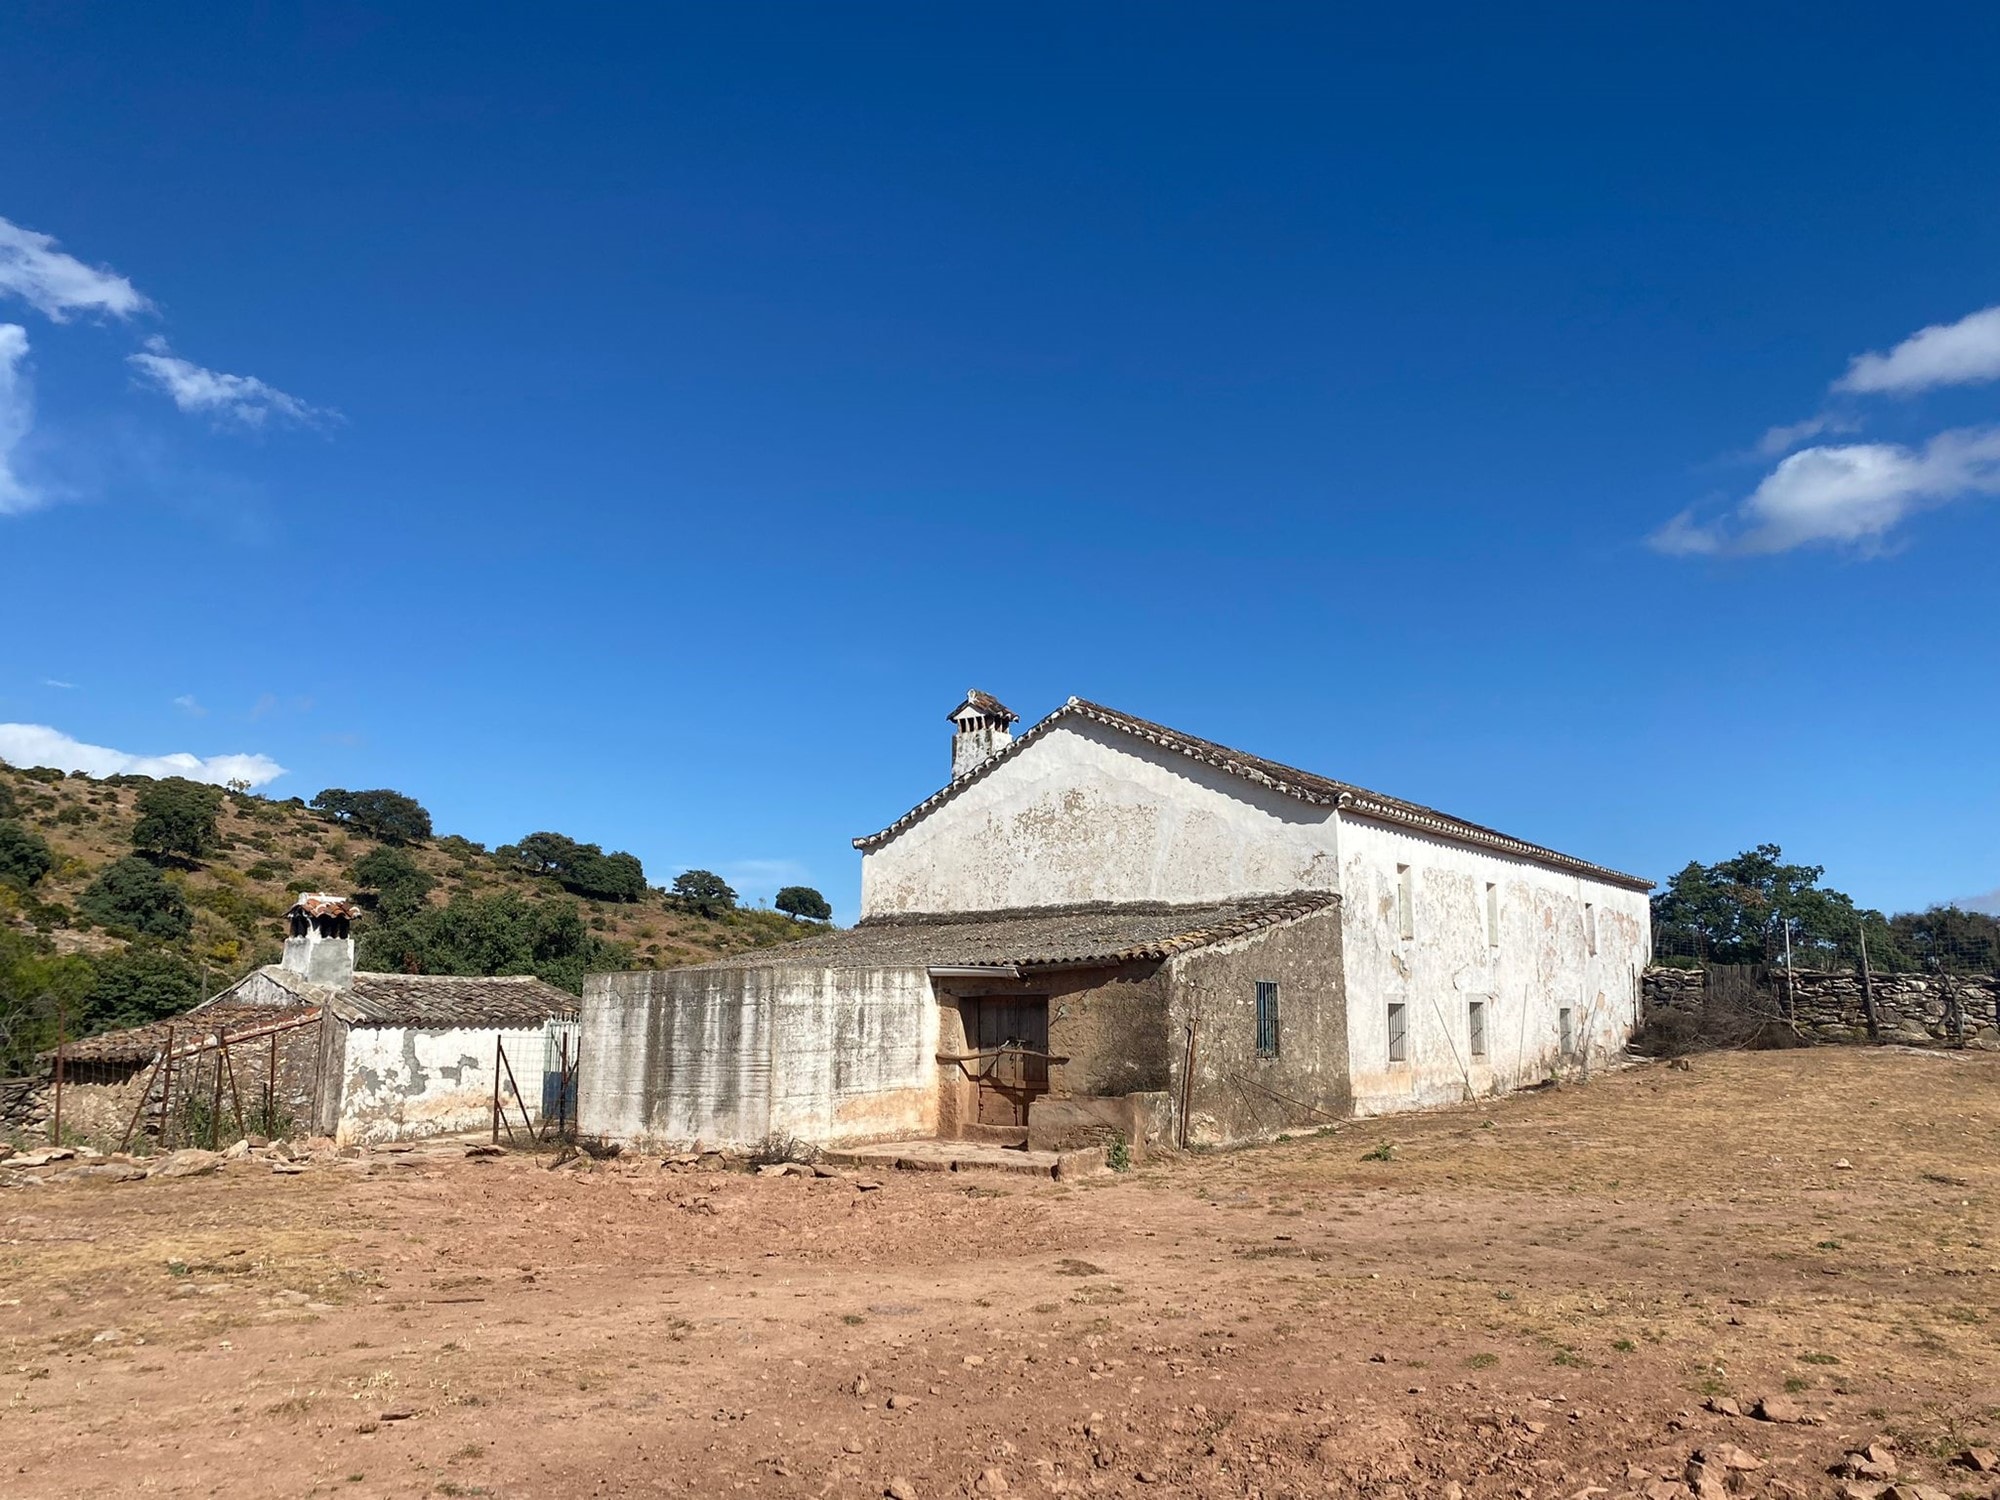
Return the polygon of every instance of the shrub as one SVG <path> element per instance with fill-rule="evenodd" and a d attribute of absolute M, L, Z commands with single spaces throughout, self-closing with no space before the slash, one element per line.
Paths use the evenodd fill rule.
<path fill-rule="evenodd" d="M 394 916 L 413 912 L 422 907 L 435 883 L 402 848 L 379 846 L 357 861 L 350 870 L 351 877 L 361 886 L 375 893 L 378 908 L 386 914 Z"/>
<path fill-rule="evenodd" d="M 0 822 L 0 878 L 25 889 L 37 884 L 54 866 L 54 856 L 47 843 L 34 833 L 17 822 Z"/>
<path fill-rule="evenodd" d="M 142 935 L 175 940 L 186 938 L 192 927 L 191 911 L 180 893 L 148 860 L 130 855 L 105 868 L 81 896 L 80 905 L 91 918 L 108 927 L 128 930 Z"/>

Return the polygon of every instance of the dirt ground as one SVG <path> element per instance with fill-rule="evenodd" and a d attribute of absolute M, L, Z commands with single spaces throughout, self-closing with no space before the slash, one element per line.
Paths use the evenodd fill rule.
<path fill-rule="evenodd" d="M 0 1493 L 10 1496 L 135 1495 L 852 1496 L 989 1494 L 1558 1498 L 1677 1492 L 1690 1453 L 1734 1443 L 1763 1466 L 1733 1471 L 1732 1489 L 1782 1500 L 1839 1493 L 1829 1466 L 1870 1438 L 1890 1439 L 1900 1481 L 1984 1498 L 2000 1481 L 1949 1462 L 1967 1446 L 2000 1446 L 2000 1058 L 1827 1049 L 1696 1057 L 1687 1072 L 1650 1064 L 1589 1083 L 1062 1185 L 983 1174 L 884 1173 L 879 1186 L 662 1168 L 654 1158 L 557 1173 L 525 1156 L 382 1155 L 283 1177 L 241 1162 L 205 1179 L 35 1186 L 0 1196 Z M 1817 1424 L 1765 1423 L 1704 1410 L 1704 1401 L 1788 1394 Z"/>

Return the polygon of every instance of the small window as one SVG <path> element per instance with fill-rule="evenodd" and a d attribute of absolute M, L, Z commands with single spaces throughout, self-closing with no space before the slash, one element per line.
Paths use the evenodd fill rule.
<path fill-rule="evenodd" d="M 1258 981 L 1255 987 L 1257 1052 L 1260 1057 L 1275 1058 L 1280 1052 L 1279 1003 L 1279 987 L 1276 982 Z"/>
<path fill-rule="evenodd" d="M 1497 883 L 1489 882 L 1485 884 L 1485 910 L 1488 941 L 1490 947 L 1499 947 L 1500 940 L 1499 889 Z"/>
<path fill-rule="evenodd" d="M 1468 1006 L 1468 1031 L 1469 1053 L 1472 1058 L 1484 1058 L 1487 1054 L 1486 1021 L 1486 1006 L 1484 1000 L 1471 1000 Z"/>
<path fill-rule="evenodd" d="M 1409 865 L 1400 864 L 1396 866 L 1397 880 L 1397 910 L 1399 935 L 1406 940 L 1414 937 L 1414 923 L 1412 873 Z"/>
<path fill-rule="evenodd" d="M 1387 1007 L 1387 1056 L 1390 1063 L 1400 1063 L 1408 1060 L 1408 1041 L 1406 1019 L 1406 1006 L 1402 1003 L 1390 1003 Z"/>
<path fill-rule="evenodd" d="M 1587 950 L 1588 954 L 1595 956 L 1598 949 L 1598 935 L 1596 906 L 1592 903 L 1584 903 L 1584 921 Z"/>
<path fill-rule="evenodd" d="M 1566 1058 L 1573 1056 L 1574 1048 L 1574 1040 L 1571 1009 L 1566 1007 L 1559 1010 L 1559 1042 L 1561 1055 Z"/>

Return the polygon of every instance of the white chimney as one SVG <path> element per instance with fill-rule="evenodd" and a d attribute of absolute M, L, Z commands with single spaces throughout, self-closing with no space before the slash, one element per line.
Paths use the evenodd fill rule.
<path fill-rule="evenodd" d="M 351 989 L 355 965 L 351 923 L 356 908 L 349 899 L 323 893 L 302 893 L 288 913 L 289 935 L 283 947 L 282 967 L 312 983 Z"/>
<path fill-rule="evenodd" d="M 1019 717 L 990 695 L 975 689 L 969 691 L 964 701 L 949 717 L 954 726 L 952 774 L 955 780 L 972 772 L 1006 748 L 1012 741 L 1010 727 Z"/>

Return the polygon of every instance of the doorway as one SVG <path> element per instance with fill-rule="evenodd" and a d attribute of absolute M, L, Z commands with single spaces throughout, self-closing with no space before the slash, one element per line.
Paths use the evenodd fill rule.
<path fill-rule="evenodd" d="M 983 997 L 964 1002 L 973 1014 L 967 1015 L 968 1033 L 980 1058 L 977 1067 L 977 1124 L 1025 1129 L 1033 1100 L 1048 1091 L 1048 1009 L 1046 997 Z"/>

